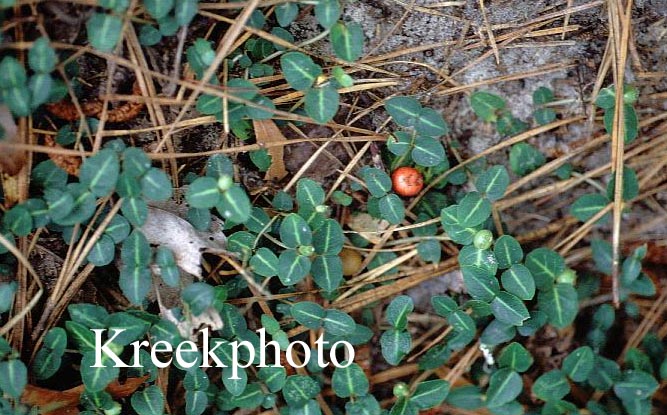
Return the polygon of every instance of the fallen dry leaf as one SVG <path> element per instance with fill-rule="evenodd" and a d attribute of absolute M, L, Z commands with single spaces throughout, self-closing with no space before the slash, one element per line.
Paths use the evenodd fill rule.
<path fill-rule="evenodd" d="M 350 217 L 346 224 L 351 229 L 359 233 L 359 235 L 366 239 L 370 242 L 375 244 L 380 242 L 382 238 L 381 231 L 385 230 L 389 225 L 388 221 L 374 218 L 370 215 L 366 213 L 359 213 Z"/>
<path fill-rule="evenodd" d="M 49 158 L 59 167 L 70 175 L 78 176 L 80 167 L 82 162 L 81 157 L 59 154 L 49 153 Z M 64 148 L 56 143 L 53 137 L 47 135 L 44 137 L 45 143 L 48 146 L 56 148 Z"/>
<path fill-rule="evenodd" d="M 261 145 L 266 145 L 270 143 L 286 141 L 287 140 L 275 123 L 271 120 L 253 120 L 253 125 L 257 143 Z M 272 160 L 271 164 L 265 175 L 265 180 L 279 180 L 285 177 L 287 173 L 284 162 L 284 146 L 279 145 L 275 146 L 267 146 L 266 148 Z"/>
<path fill-rule="evenodd" d="M 0 171 L 10 176 L 18 174 L 26 163 L 26 152 L 22 150 L 18 150 L 11 147 L 11 143 L 19 143 L 20 139 L 17 126 L 7 106 L 0 104 L 0 126 L 2 129 L 1 134 L 3 143 L 10 144 L 10 146 L 4 146 L 0 152 Z"/>
<path fill-rule="evenodd" d="M 204 251 L 215 252 L 224 251 L 226 244 L 226 238 L 221 228 L 211 232 L 199 231 L 192 226 L 188 221 L 171 212 L 160 208 L 149 206 L 149 213 L 146 221 L 141 229 L 150 244 L 165 246 L 173 252 L 178 266 L 184 271 L 201 278 L 201 255 Z"/>
<path fill-rule="evenodd" d="M 75 415 L 81 412 L 77 409 L 81 395 L 85 389 L 84 384 L 71 389 L 63 391 L 52 390 L 31 385 L 27 385 L 21 397 L 21 402 L 26 405 L 39 407 L 41 415 Z M 122 385 L 117 381 L 112 382 L 105 390 L 111 394 L 114 399 L 120 399 L 128 397 L 138 389 L 148 378 L 148 376 L 137 378 L 128 378 Z"/>

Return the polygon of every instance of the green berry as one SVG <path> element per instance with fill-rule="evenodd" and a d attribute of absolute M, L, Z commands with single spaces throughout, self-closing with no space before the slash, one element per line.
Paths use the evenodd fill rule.
<path fill-rule="evenodd" d="M 577 275 L 576 277 L 576 272 L 570 268 L 566 268 L 557 278 L 557 282 L 560 283 L 564 283 L 573 285 L 576 283 Z"/>
<path fill-rule="evenodd" d="M 308 245 L 301 245 L 303 246 L 299 246 L 298 250 L 299 254 L 304 256 L 308 257 L 314 254 L 315 252 L 314 248 L 312 246 Z"/>
<path fill-rule="evenodd" d="M 228 190 L 232 187 L 233 183 L 233 179 L 229 176 L 227 175 L 223 175 L 219 177 L 217 185 L 219 189 L 219 190 L 223 192 Z"/>
<path fill-rule="evenodd" d="M 485 229 L 477 231 L 475 235 L 473 241 L 474 246 L 478 249 L 483 250 L 489 249 L 493 242 L 493 235 L 491 231 Z"/>
<path fill-rule="evenodd" d="M 408 385 L 402 382 L 400 382 L 395 385 L 393 389 L 393 393 L 396 398 L 404 398 L 409 396 L 409 389 Z"/>

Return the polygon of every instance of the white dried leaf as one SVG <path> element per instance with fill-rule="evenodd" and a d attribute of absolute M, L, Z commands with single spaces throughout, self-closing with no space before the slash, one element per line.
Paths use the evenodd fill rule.
<path fill-rule="evenodd" d="M 353 230 L 358 232 L 359 235 L 374 244 L 380 243 L 382 239 L 382 235 L 381 232 L 387 229 L 390 223 L 385 220 L 374 218 L 369 213 L 360 213 L 351 216 L 347 222 L 348 227 Z"/>
<path fill-rule="evenodd" d="M 161 307 L 161 314 L 163 318 L 175 324 L 181 336 L 186 339 L 197 341 L 199 331 L 203 329 L 208 329 L 212 331 L 216 331 L 220 330 L 225 326 L 217 310 L 213 307 L 208 308 L 198 316 L 188 315 L 186 319 L 179 320 L 172 309 L 164 308 Z"/>
<path fill-rule="evenodd" d="M 214 231 L 200 231 L 196 229 L 186 220 L 171 212 L 158 208 L 150 206 L 148 217 L 141 230 L 150 244 L 167 247 L 173 252 L 178 266 L 184 271 L 201 278 L 201 256 L 204 251 L 213 252 L 225 251 L 226 239 L 219 222 L 214 223 Z"/>

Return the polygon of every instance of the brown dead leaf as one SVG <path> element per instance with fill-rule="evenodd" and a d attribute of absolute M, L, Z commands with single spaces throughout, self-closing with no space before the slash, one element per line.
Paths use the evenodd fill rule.
<path fill-rule="evenodd" d="M 27 405 L 40 408 L 40 414 L 45 415 L 75 415 L 80 413 L 78 406 L 81 394 L 85 391 L 84 384 L 71 389 L 63 391 L 52 390 L 31 385 L 27 385 L 21 397 L 21 402 Z M 115 399 L 120 399 L 128 397 L 138 389 L 148 378 L 148 376 L 137 378 L 128 378 L 122 385 L 117 381 L 112 382 L 106 389 Z"/>
<path fill-rule="evenodd" d="M 82 160 L 80 157 L 68 155 L 49 153 L 49 157 L 56 165 L 69 174 L 74 176 L 78 176 Z M 46 146 L 57 148 L 64 148 L 56 143 L 54 138 L 48 135 L 44 138 Z"/>
<path fill-rule="evenodd" d="M 0 153 L 0 171 L 10 176 L 18 174 L 26 163 L 26 151 L 16 149 L 10 146 L 5 146 Z M 20 139 L 17 126 L 7 106 L 0 104 L 0 125 L 2 133 L 1 136 L 3 142 L 8 144 L 15 143 L 19 143 Z"/>
<path fill-rule="evenodd" d="M 253 125 L 256 137 L 257 143 L 261 145 L 266 145 L 270 143 L 282 142 L 287 140 L 275 123 L 271 120 L 253 120 Z M 271 164 L 265 175 L 265 180 L 279 180 L 285 177 L 287 173 L 284 162 L 284 146 L 279 145 L 275 146 L 267 146 L 266 149 L 272 159 Z"/>

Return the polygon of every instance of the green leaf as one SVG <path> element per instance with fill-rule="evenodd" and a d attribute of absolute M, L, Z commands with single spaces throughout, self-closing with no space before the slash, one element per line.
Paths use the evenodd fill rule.
<path fill-rule="evenodd" d="M 612 86 L 601 89 L 598 94 L 595 101 L 595 105 L 603 109 L 612 109 L 615 105 L 615 91 L 614 86 Z"/>
<path fill-rule="evenodd" d="M 179 26 L 185 26 L 189 25 L 192 20 L 197 13 L 198 9 L 198 0 L 180 0 L 175 2 L 174 13 L 176 21 Z"/>
<path fill-rule="evenodd" d="M 151 249 L 148 241 L 140 230 L 134 230 L 123 243 L 121 250 L 121 260 L 125 266 L 148 266 L 151 261 Z"/>
<path fill-rule="evenodd" d="M 288 405 L 292 407 L 296 407 L 304 405 L 308 402 L 309 399 L 315 398 L 320 391 L 320 387 L 317 381 L 305 375 L 293 375 L 288 377 L 282 392 L 283 397 Z"/>
<path fill-rule="evenodd" d="M 448 404 L 460 409 L 473 410 L 482 407 L 484 404 L 483 397 L 480 388 L 474 385 L 467 385 L 452 389 L 449 393 L 446 400 Z"/>
<path fill-rule="evenodd" d="M 249 263 L 255 273 L 264 277 L 271 277 L 277 275 L 278 269 L 278 257 L 268 248 L 263 247 L 258 249 L 256 253 L 250 259 Z"/>
<path fill-rule="evenodd" d="M 13 281 L 9 282 L 4 282 L 0 283 L 0 313 L 5 313 L 11 309 L 14 302 L 14 296 L 18 287 L 17 281 Z M 3 354 L 0 350 L 0 356 Z"/>
<path fill-rule="evenodd" d="M 448 133 L 449 129 L 441 114 L 437 111 L 431 108 L 422 108 L 417 117 L 415 129 L 418 134 L 434 137 L 439 137 Z"/>
<path fill-rule="evenodd" d="M 123 173 L 128 175 L 131 177 L 139 177 L 148 171 L 151 167 L 151 160 L 144 151 L 136 147 L 129 147 L 123 151 L 122 155 L 123 161 L 122 165 L 123 169 Z"/>
<path fill-rule="evenodd" d="M 596 193 L 594 194 L 586 194 L 579 197 L 570 207 L 570 214 L 582 222 L 586 222 L 607 206 L 611 202 L 606 196 Z"/>
<path fill-rule="evenodd" d="M 330 29 L 338 20 L 340 16 L 341 12 L 341 6 L 339 0 L 319 0 L 314 9 L 316 19 L 321 26 L 326 29 Z"/>
<path fill-rule="evenodd" d="M 120 38 L 123 24 L 121 19 L 117 16 L 108 14 L 94 13 L 89 19 L 86 26 L 89 41 L 93 47 L 103 52 L 110 52 L 114 49 Z"/>
<path fill-rule="evenodd" d="M 325 197 L 324 191 L 321 185 L 312 179 L 302 178 L 297 182 L 296 197 L 299 207 L 304 208 L 313 209 L 324 203 Z"/>
<path fill-rule="evenodd" d="M 519 343 L 512 342 L 502 350 L 498 358 L 498 364 L 501 368 L 506 367 L 512 370 L 520 373 L 525 372 L 531 367 L 534 362 L 534 360 L 530 353 Z"/>
<path fill-rule="evenodd" d="M 130 233 L 131 229 L 129 222 L 124 217 L 117 213 L 111 220 L 105 229 L 104 234 L 112 238 L 114 243 L 119 243 L 124 241 Z"/>
<path fill-rule="evenodd" d="M 440 261 L 441 255 L 441 249 L 439 241 L 434 239 L 420 241 L 417 247 L 417 251 L 421 259 L 428 262 L 437 263 Z"/>
<path fill-rule="evenodd" d="M 43 380 L 48 379 L 55 375 L 61 366 L 62 360 L 63 352 L 54 351 L 46 347 L 40 349 L 35 356 L 32 367 L 33 373 L 37 379 Z"/>
<path fill-rule="evenodd" d="M 299 9 L 297 3 L 285 3 L 275 6 L 275 12 L 276 18 L 280 26 L 285 27 L 289 26 L 296 18 L 298 14 Z"/>
<path fill-rule="evenodd" d="M 151 415 L 163 413 L 165 400 L 161 390 L 158 386 L 152 385 L 139 392 L 136 392 L 132 395 L 131 400 L 132 408 L 136 411 L 138 415 Z"/>
<path fill-rule="evenodd" d="M 624 118 L 625 122 L 624 131 L 624 140 L 625 144 L 628 144 L 635 140 L 638 134 L 638 127 L 639 129 L 638 118 L 635 110 L 632 105 L 624 104 Z M 613 125 L 614 112 L 613 108 L 605 111 L 604 118 L 604 125 L 607 133 L 611 133 Z"/>
<path fill-rule="evenodd" d="M 24 87 L 12 87 L 0 90 L 2 94 L 1 98 L 6 104 L 12 112 L 14 116 L 21 117 L 26 117 L 30 115 L 32 109 L 30 101 L 30 90 Z"/>
<path fill-rule="evenodd" d="M 562 367 L 563 371 L 575 382 L 583 382 L 587 379 L 595 364 L 595 355 L 592 349 L 588 346 L 582 346 L 573 351 L 564 359 Z"/>
<path fill-rule="evenodd" d="M 522 379 L 518 373 L 508 368 L 503 368 L 496 371 L 489 379 L 489 385 L 486 396 L 486 405 L 489 407 L 495 407 L 503 405 L 512 401 L 519 396 L 523 388 L 523 383 Z"/>
<path fill-rule="evenodd" d="M 38 73 L 31 76 L 29 83 L 30 97 L 30 104 L 32 108 L 36 108 L 40 105 L 48 101 L 52 93 L 53 79 L 51 75 Z"/>
<path fill-rule="evenodd" d="M 123 293 L 133 305 L 141 305 L 141 304 L 150 290 L 152 282 L 150 268 L 139 266 L 140 267 L 125 266 L 120 270 L 119 284 Z"/>
<path fill-rule="evenodd" d="M 332 377 L 332 387 L 335 394 L 341 398 L 348 398 L 352 396 L 362 396 L 367 394 L 369 389 L 369 381 L 360 366 L 353 362 L 350 366 L 344 367 L 339 367 L 334 370 Z"/>
<path fill-rule="evenodd" d="M 553 286 L 549 289 L 540 292 L 538 296 L 539 309 L 547 314 L 549 323 L 558 328 L 562 328 L 566 327 L 572 323 L 578 312 L 578 299 L 576 290 L 571 284 L 561 283 Z"/>
<path fill-rule="evenodd" d="M 502 235 L 497 240 L 494 246 L 494 253 L 498 262 L 499 268 L 504 269 L 512 267 L 512 265 L 520 263 L 523 258 L 523 251 L 520 245 L 516 239 L 509 235 Z"/>
<path fill-rule="evenodd" d="M 109 195 L 114 189 L 119 175 L 120 165 L 117 153 L 109 149 L 102 149 L 92 156 L 86 159 L 81 166 L 79 177 L 81 183 L 87 186 L 95 196 L 102 197 Z"/>
<path fill-rule="evenodd" d="M 470 96 L 472 110 L 482 119 L 487 122 L 496 122 L 498 110 L 505 108 L 506 104 L 504 100 L 497 95 L 486 92 L 475 92 Z"/>
<path fill-rule="evenodd" d="M 474 227 L 481 224 L 488 219 L 491 214 L 491 204 L 488 199 L 484 198 L 477 192 L 469 192 L 464 197 L 459 204 L 457 219 L 460 225 L 464 227 Z"/>
<path fill-rule="evenodd" d="M 532 387 L 533 394 L 540 399 L 546 401 L 556 401 L 561 399 L 567 395 L 570 391 L 570 386 L 565 375 L 562 371 L 556 369 L 545 373 L 536 379 Z"/>
<path fill-rule="evenodd" d="M 291 87 L 300 91 L 304 91 L 311 87 L 317 78 L 322 74 L 322 70 L 320 66 L 314 63 L 310 57 L 300 52 L 289 52 L 282 56 L 280 61 L 283 75 Z"/>
<path fill-rule="evenodd" d="M 537 288 L 541 290 L 550 288 L 558 275 L 560 275 L 565 269 L 565 260 L 556 252 L 547 248 L 538 248 L 527 254 L 524 264 L 528 269 L 534 278 Z"/>
<path fill-rule="evenodd" d="M 411 297 L 404 295 L 399 295 L 393 299 L 387 308 L 385 314 L 387 320 L 396 330 L 404 330 L 407 328 L 408 316 L 414 309 L 413 301 Z"/>
<path fill-rule="evenodd" d="M 80 368 L 81 378 L 87 391 L 94 392 L 98 392 L 103 390 L 114 380 L 118 378 L 119 374 L 119 368 L 113 366 L 112 362 L 102 354 L 102 367 L 93 367 L 95 363 L 95 351 L 86 351 L 83 355 Z"/>
<path fill-rule="evenodd" d="M 401 131 L 397 131 L 388 137 L 386 144 L 389 151 L 393 154 L 397 156 L 403 156 L 408 152 L 412 145 L 412 139 L 411 135 L 405 132 Z"/>
<path fill-rule="evenodd" d="M 389 364 L 394 366 L 398 365 L 404 356 L 410 351 L 412 343 L 410 333 L 406 331 L 402 331 L 393 329 L 389 329 L 383 333 L 380 339 L 381 351 L 384 358 Z"/>
<path fill-rule="evenodd" d="M 6 212 L 2 218 L 2 222 L 3 226 L 17 236 L 21 237 L 26 236 L 32 231 L 34 225 L 32 216 L 29 210 L 21 205 L 16 205 Z"/>
<path fill-rule="evenodd" d="M 327 332 L 331 335 L 340 336 L 348 335 L 354 331 L 356 326 L 354 319 L 344 312 L 337 310 L 327 310 L 323 319 L 323 326 L 326 332 Z"/>
<path fill-rule="evenodd" d="M 44 37 L 39 37 L 32 45 L 28 54 L 28 64 L 33 71 L 43 73 L 47 73 L 51 72 L 55 69 L 58 58 L 56 57 L 56 53 L 51 46 L 48 39 Z"/>
<path fill-rule="evenodd" d="M 299 246 L 311 245 L 312 241 L 312 233 L 310 228 L 306 221 L 302 217 L 295 213 L 291 213 L 285 217 L 281 223 L 279 232 L 281 241 L 289 248 L 296 248 Z"/>
<path fill-rule="evenodd" d="M 621 372 L 618 364 L 614 361 L 603 357 L 596 353 L 595 358 L 595 364 L 594 369 L 590 372 L 587 380 L 593 388 L 604 391 L 609 390 L 615 383 L 621 379 Z"/>
<path fill-rule="evenodd" d="M 336 89 L 331 86 L 323 86 L 310 89 L 306 91 L 304 99 L 304 107 L 307 115 L 318 123 L 323 124 L 331 121 L 338 111 L 340 97 Z"/>
<path fill-rule="evenodd" d="M 223 218 L 233 223 L 239 224 L 244 223 L 249 219 L 252 206 L 249 198 L 244 190 L 240 186 L 235 184 L 226 191 L 222 192 L 220 202 L 216 205 L 216 209 Z"/>
<path fill-rule="evenodd" d="M 15 58 L 12 56 L 5 56 L 0 62 L 0 88 L 7 89 L 16 87 L 19 88 L 24 87 L 27 81 L 27 76 L 25 67 Z"/>
<path fill-rule="evenodd" d="M 134 197 L 136 198 L 128 198 L 124 200 L 121 207 L 121 211 L 123 215 L 132 225 L 137 226 L 142 226 L 145 222 L 147 218 L 148 214 L 148 207 L 146 203 L 143 199 Z"/>
<path fill-rule="evenodd" d="M 424 136 L 417 136 L 414 142 L 414 147 L 411 154 L 412 158 L 416 164 L 426 167 L 433 167 L 443 162 L 446 156 L 444 148 L 441 142 L 436 138 Z"/>
<path fill-rule="evenodd" d="M 247 385 L 248 379 L 247 371 L 243 368 L 237 368 L 237 377 L 240 379 L 232 379 L 233 373 L 231 367 L 227 367 L 222 369 L 222 381 L 225 388 L 230 394 L 234 396 L 238 396 L 242 394 L 245 389 Z"/>
<path fill-rule="evenodd" d="M 166 16 L 173 8 L 175 0 L 144 0 L 143 4 L 147 11 L 154 19 L 158 20 Z"/>
<path fill-rule="evenodd" d="M 217 179 L 224 175 L 231 177 L 235 176 L 234 175 L 234 165 L 231 159 L 227 156 L 223 154 L 215 154 L 208 159 L 206 165 L 206 176 L 211 177 Z"/>
<path fill-rule="evenodd" d="M 386 220 L 390 223 L 396 225 L 401 223 L 405 218 L 405 210 L 403 202 L 399 196 L 393 193 L 389 193 L 382 197 L 379 201 L 379 207 L 382 218 Z"/>
<path fill-rule="evenodd" d="M 326 219 L 322 225 L 313 233 L 312 243 L 316 253 L 323 255 L 338 255 L 342 249 L 344 242 L 344 237 L 342 229 L 339 223 L 333 219 Z"/>
<path fill-rule="evenodd" d="M 659 385 L 655 378 L 648 373 L 638 370 L 629 370 L 624 372 L 621 381 L 615 383 L 613 389 L 615 394 L 623 401 L 629 401 L 637 399 L 648 399 L 655 393 L 659 386 Z"/>
<path fill-rule="evenodd" d="M 309 272 L 311 267 L 311 263 L 309 259 L 293 250 L 288 250 L 281 253 L 279 257 L 278 270 L 278 276 L 282 284 L 286 286 L 291 286 L 301 281 Z"/>
<path fill-rule="evenodd" d="M 502 198 L 510 182 L 510 177 L 505 167 L 499 165 L 497 166 L 493 166 L 480 175 L 475 182 L 476 189 L 487 197 L 492 202 Z"/>
<path fill-rule="evenodd" d="M 332 292 L 340 285 L 343 280 L 343 266 L 341 258 L 337 255 L 325 255 L 321 256 L 318 256 L 312 261 L 311 272 L 313 279 L 317 286 L 321 288 L 326 292 Z"/>
<path fill-rule="evenodd" d="M 415 98 L 399 96 L 397 97 L 393 97 L 385 101 L 385 108 L 394 121 L 401 126 L 406 127 L 410 127 L 415 125 L 417 118 L 422 110 L 421 104 Z"/>
<path fill-rule="evenodd" d="M 533 93 L 532 97 L 534 105 L 541 105 L 549 103 L 554 100 L 554 95 L 552 90 L 546 87 L 538 87 Z"/>
<path fill-rule="evenodd" d="M 290 313 L 297 322 L 310 329 L 316 330 L 322 327 L 323 321 L 326 314 L 326 310 L 316 303 L 305 301 L 304 301 L 293 304 L 290 310 Z"/>
<path fill-rule="evenodd" d="M 454 328 L 455 332 L 459 334 L 463 334 L 466 339 L 472 340 L 472 339 L 476 333 L 476 326 L 474 321 L 468 314 L 461 310 L 457 310 L 450 314 L 447 318 L 450 325 Z"/>
<path fill-rule="evenodd" d="M 529 313 L 523 302 L 517 297 L 505 291 L 500 291 L 490 304 L 494 315 L 499 321 L 516 326 L 521 326 L 525 320 L 529 319 Z"/>
<path fill-rule="evenodd" d="M 103 234 L 93 246 L 93 247 L 87 256 L 87 260 L 97 267 L 102 266 L 110 264 L 113 260 L 115 255 L 115 244 L 113 240 L 110 236 Z"/>
<path fill-rule="evenodd" d="M 496 295 L 501 291 L 497 279 L 486 270 L 476 266 L 468 266 L 462 266 L 461 271 L 463 276 L 463 280 L 469 294 L 475 299 L 491 302 Z"/>
<path fill-rule="evenodd" d="M 502 285 L 505 290 L 523 300 L 531 300 L 535 294 L 535 282 L 531 273 L 526 267 L 520 264 L 516 264 L 502 273 L 501 278 Z"/>
<path fill-rule="evenodd" d="M 364 181 L 370 193 L 373 197 L 380 198 L 392 189 L 392 182 L 390 177 L 383 171 L 377 168 L 365 168 L 360 171 L 360 176 Z"/>
<path fill-rule="evenodd" d="M 363 46 L 364 40 L 363 31 L 360 24 L 354 22 L 345 24 L 345 23 L 340 22 L 333 25 L 330 30 L 330 40 L 335 53 L 338 58 L 351 62 L 357 60 L 361 55 L 363 51 Z"/>
<path fill-rule="evenodd" d="M 436 380 L 424 381 L 419 383 L 413 394 L 409 398 L 410 402 L 416 406 L 421 410 L 426 409 L 433 408 L 441 404 L 446 398 L 449 392 L 450 386 L 449 382 L 438 379 Z"/>
<path fill-rule="evenodd" d="M 536 122 L 540 125 L 545 125 L 550 123 L 556 120 L 557 116 L 556 112 L 551 108 L 539 108 L 534 111 L 533 115 Z"/>
<path fill-rule="evenodd" d="M 186 415 L 201 415 L 205 411 L 208 404 L 208 397 L 205 391 L 186 391 L 185 396 L 185 409 Z"/>
<path fill-rule="evenodd" d="M 261 368 L 260 368 L 257 375 L 260 380 L 262 380 L 269 389 L 270 392 L 275 393 L 282 389 L 286 381 L 287 376 L 285 368 L 280 366 L 270 366 Z"/>
<path fill-rule="evenodd" d="M 213 305 L 215 298 L 215 290 L 211 285 L 201 282 L 196 282 L 186 286 L 181 295 L 184 303 L 195 316 L 202 314 L 205 310 Z"/>
<path fill-rule="evenodd" d="M 145 173 L 140 182 L 141 184 L 142 194 L 148 199 L 156 201 L 167 201 L 172 195 L 172 185 L 170 180 L 166 173 L 162 169 L 156 168 L 151 168 Z"/>
<path fill-rule="evenodd" d="M 268 98 L 261 95 L 257 95 L 252 101 L 259 106 L 257 107 L 246 106 L 246 112 L 249 118 L 255 120 L 264 120 L 272 118 L 273 112 L 276 108 L 274 103 Z"/>
<path fill-rule="evenodd" d="M 522 141 L 512 146 L 509 158 L 511 170 L 517 175 L 524 176 L 542 166 L 546 161 L 544 155 L 531 145 Z"/>
<path fill-rule="evenodd" d="M 455 300 L 450 297 L 446 295 L 436 295 L 431 297 L 431 304 L 437 314 L 443 317 L 448 318 L 450 314 L 458 309 L 458 305 Z"/>
<path fill-rule="evenodd" d="M 633 199 L 637 197 L 639 193 L 639 185 L 636 173 L 634 169 L 627 167 L 623 167 L 623 179 L 622 200 L 627 201 Z M 615 174 L 616 173 L 612 172 L 611 178 L 607 185 L 606 194 L 609 200 L 614 200 L 615 178 Z"/>
<path fill-rule="evenodd" d="M 186 192 L 186 199 L 190 206 L 196 208 L 210 208 L 215 206 L 221 201 L 221 195 L 217 185 L 217 180 L 212 177 L 200 177 L 190 184 Z"/>
<path fill-rule="evenodd" d="M 24 389 L 27 384 L 27 369 L 24 363 L 17 359 L 13 359 L 0 362 L 0 389 L 6 394 L 16 399 L 18 399 L 22 394 Z"/>

